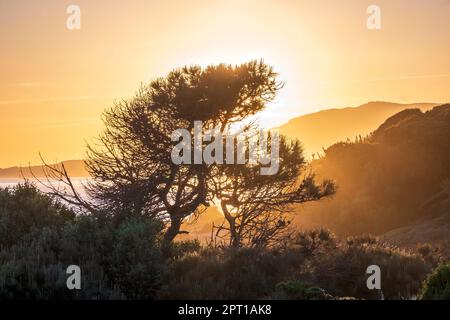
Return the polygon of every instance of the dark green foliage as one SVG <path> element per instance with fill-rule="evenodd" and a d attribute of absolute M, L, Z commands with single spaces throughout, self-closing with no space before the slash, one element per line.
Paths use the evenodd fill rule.
<path fill-rule="evenodd" d="M 154 297 L 158 288 L 161 283 L 164 266 L 161 252 L 158 246 L 158 235 L 161 230 L 161 225 L 141 218 L 124 222 L 116 230 L 114 236 L 114 244 L 110 256 L 109 273 L 114 283 L 118 285 L 127 298 L 138 299 L 146 299 Z"/>
<path fill-rule="evenodd" d="M 95 256 L 85 256 L 82 261 L 75 256 L 71 257 L 67 253 L 63 254 L 61 241 L 61 237 L 55 229 L 45 227 L 41 232 L 37 232 L 28 241 L 24 241 L 0 252 L 0 297 L 5 299 L 114 299 L 123 297 L 118 289 L 114 288 Z M 82 290 L 68 290 L 66 286 L 66 268 L 71 264 L 76 264 L 80 266 L 82 271 Z M 84 251 L 79 252 L 76 256 L 83 256 L 87 248 L 80 248 Z"/>
<path fill-rule="evenodd" d="M 430 271 L 430 266 L 418 255 L 411 252 L 400 250 L 386 245 L 371 237 L 354 237 L 336 244 L 336 250 L 324 250 L 322 254 L 315 257 L 312 262 L 312 276 L 311 281 L 335 296 L 350 296 L 367 299 L 377 299 L 381 297 L 381 293 L 376 290 L 369 290 L 366 285 L 367 276 L 366 270 L 369 265 L 378 265 L 381 270 L 381 289 L 385 299 L 404 299 L 413 298 L 417 293 L 423 280 Z"/>
<path fill-rule="evenodd" d="M 270 296 L 276 284 L 282 281 L 288 275 L 293 273 L 295 268 L 301 264 L 302 256 L 296 256 L 284 257 L 272 251 L 252 248 L 230 249 L 217 249 L 208 248 L 201 250 L 198 254 L 186 256 L 173 262 L 170 271 L 166 280 L 166 284 L 160 295 L 161 298 L 176 299 L 255 299 L 266 298 Z"/>
<path fill-rule="evenodd" d="M 161 251 L 162 224 L 148 217 L 135 217 L 116 224 L 106 220 L 99 221 L 92 216 L 74 215 L 70 209 L 39 193 L 33 186 L 23 185 L 12 189 L 0 191 L 0 219 L 9 227 L 2 232 L 0 255 L 0 299 L 148 299 L 157 298 L 180 299 L 339 299 L 343 297 L 378 299 L 381 293 L 366 288 L 366 267 L 372 264 L 380 265 L 382 273 L 382 291 L 386 299 L 413 298 L 418 295 L 420 285 L 430 271 L 434 260 L 423 259 L 431 254 L 427 248 L 420 248 L 420 255 L 387 246 L 372 237 L 357 237 L 340 240 L 326 230 L 297 233 L 285 247 L 276 249 L 258 248 L 202 248 L 198 241 L 173 242 L 168 257 L 163 258 Z M 425 283 L 421 293 L 423 299 L 448 298 L 449 265 L 439 268 Z M 66 286 L 66 268 L 71 264 L 80 265 L 82 272 L 82 290 L 68 290 Z M 18 213 L 27 211 L 31 221 L 24 220 Z"/>
<path fill-rule="evenodd" d="M 65 222 L 73 220 L 76 215 L 61 204 L 53 201 L 48 197 L 39 192 L 37 189 L 27 182 L 12 189 L 0 189 L 0 247 L 10 246 L 29 233 L 36 229 L 51 225 L 61 227 Z"/>
<path fill-rule="evenodd" d="M 282 299 L 305 300 L 329 300 L 334 298 L 324 290 L 318 287 L 309 285 L 304 283 L 300 281 L 286 281 L 288 282 L 283 282 L 277 285 L 277 291 L 275 295 Z"/>
<path fill-rule="evenodd" d="M 420 288 L 420 284 L 429 272 L 431 268 L 419 255 L 389 247 L 372 237 L 354 237 L 344 241 L 336 239 L 334 235 L 324 229 L 297 234 L 292 242 L 284 250 L 256 249 L 245 248 L 239 249 L 204 249 L 196 254 L 185 256 L 173 262 L 160 297 L 175 299 L 262 299 L 270 298 L 313 299 L 347 297 L 354 297 L 360 299 L 380 299 L 380 291 L 367 289 L 366 284 L 367 275 L 366 270 L 369 265 L 376 264 L 380 266 L 382 271 L 382 291 L 386 299 L 414 298 Z"/>
<path fill-rule="evenodd" d="M 100 223 L 90 216 L 75 216 L 71 210 L 55 202 L 47 196 L 40 194 L 32 185 L 20 185 L 10 190 L 1 190 L 0 215 L 1 221 L 7 221 L 1 226 L 9 228 L 2 234 L 0 256 L 0 298 L 11 299 L 110 299 L 133 298 L 152 298 L 160 284 L 164 268 L 164 264 L 159 247 L 159 236 L 162 226 L 151 219 L 145 218 L 127 220 L 116 226 L 111 223 Z M 66 268 L 71 264 L 79 265 L 82 271 L 82 290 L 68 290 L 66 286 L 67 275 Z M 24 217 L 29 217 L 29 221 L 19 215 L 23 213 Z M 8 232 L 16 237 L 7 237 Z"/>
<path fill-rule="evenodd" d="M 421 299 L 428 300 L 450 300 L 450 263 L 447 263 L 440 266 L 434 270 L 432 274 L 427 277 L 426 281 L 424 281 L 421 293 Z"/>

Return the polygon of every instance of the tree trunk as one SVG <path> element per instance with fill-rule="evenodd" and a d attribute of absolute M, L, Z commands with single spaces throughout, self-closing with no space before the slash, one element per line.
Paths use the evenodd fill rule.
<path fill-rule="evenodd" d="M 162 243 L 162 251 L 164 255 L 166 257 L 170 255 L 170 253 L 171 245 L 176 236 L 179 234 L 181 225 L 181 219 L 176 219 L 172 218 L 170 226 L 167 229 L 164 235 Z"/>
<path fill-rule="evenodd" d="M 224 214 L 225 218 L 228 222 L 229 223 L 230 237 L 230 245 L 233 247 L 239 247 L 240 245 L 240 240 L 237 233 L 236 228 L 235 218 L 231 215 L 226 206 L 226 204 L 223 200 L 221 203 L 222 211 Z"/>

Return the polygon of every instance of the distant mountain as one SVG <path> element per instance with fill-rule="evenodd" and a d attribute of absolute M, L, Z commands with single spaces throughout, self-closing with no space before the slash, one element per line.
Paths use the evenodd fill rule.
<path fill-rule="evenodd" d="M 336 181 L 338 188 L 336 195 L 332 198 L 314 203 L 308 203 L 298 209 L 297 224 L 303 227 L 314 227 L 323 226 L 343 235 L 353 235 L 367 233 L 379 235 L 387 233 L 386 237 L 400 244 L 442 240 L 450 240 L 449 225 L 450 193 L 448 185 L 450 178 L 450 104 L 435 107 L 431 110 L 424 113 L 418 109 L 404 110 L 389 118 L 367 138 L 356 142 L 340 142 L 326 149 L 324 157 L 312 162 L 313 169 L 322 177 L 330 178 Z"/>
<path fill-rule="evenodd" d="M 357 107 L 351 107 L 340 109 L 328 109 L 294 118 L 285 124 L 278 128 L 281 133 L 293 138 L 299 139 L 302 143 L 307 154 L 311 155 L 315 153 L 323 153 L 323 148 L 327 148 L 338 141 L 355 140 L 356 137 L 360 136 L 364 137 L 375 129 L 391 116 L 405 109 L 416 108 L 425 111 L 439 104 L 433 103 L 424 103 L 402 104 L 387 102 L 371 102 Z"/>
<path fill-rule="evenodd" d="M 40 178 L 44 177 L 44 171 L 42 166 L 33 166 L 29 167 L 15 167 L 0 169 L 0 178 L 20 178 L 22 177 L 31 178 L 34 176 Z M 90 175 L 87 171 L 83 160 L 71 160 L 67 161 L 63 161 L 64 166 L 71 177 L 87 177 Z M 62 163 L 58 163 L 57 166 Z"/>

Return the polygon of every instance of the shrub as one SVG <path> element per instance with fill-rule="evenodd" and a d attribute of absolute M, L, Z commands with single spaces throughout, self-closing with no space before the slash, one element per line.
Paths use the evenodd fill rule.
<path fill-rule="evenodd" d="M 115 233 L 108 272 L 113 282 L 117 284 L 127 298 L 136 299 L 143 299 L 154 298 L 161 284 L 165 265 L 159 245 L 158 235 L 162 229 L 162 225 L 150 219 L 139 218 L 141 219 L 132 219 L 119 225 Z"/>
<path fill-rule="evenodd" d="M 284 250 L 254 249 L 228 249 L 206 248 L 193 255 L 184 256 L 172 262 L 159 297 L 174 299 L 258 299 L 275 298 L 298 299 L 341 299 L 337 297 L 352 297 L 360 299 L 379 299 L 381 294 L 378 290 L 369 290 L 366 285 L 367 275 L 366 270 L 369 265 L 375 264 L 380 266 L 381 270 L 382 291 L 385 298 L 390 299 L 412 298 L 417 295 L 422 281 L 431 268 L 419 255 L 387 246 L 370 236 L 355 237 L 340 241 L 332 234 L 325 230 L 298 233 L 291 244 Z"/>
<path fill-rule="evenodd" d="M 171 257 L 177 259 L 175 258 L 180 258 L 186 255 L 198 253 L 201 249 L 201 245 L 199 240 L 197 239 L 192 239 L 194 240 L 189 240 L 177 241 L 173 242 L 171 247 L 170 254 Z"/>
<path fill-rule="evenodd" d="M 13 188 L 0 189 L 0 247 L 7 247 L 15 244 L 27 234 L 46 226 L 56 226 L 60 227 L 75 218 L 75 213 L 62 204 L 41 193 L 36 187 L 29 183 L 20 184 Z"/>
<path fill-rule="evenodd" d="M 260 299 L 269 297 L 273 292 L 276 284 L 291 276 L 301 264 L 302 256 L 298 255 L 287 256 L 272 250 L 254 249 L 249 248 L 231 249 L 205 248 L 196 254 L 185 256 L 172 262 L 164 287 L 159 297 L 173 299 Z"/>
<path fill-rule="evenodd" d="M 298 248 L 302 253 L 308 255 L 306 256 L 317 255 L 335 249 L 337 244 L 335 236 L 329 231 L 324 229 L 319 229 L 317 230 L 313 230 L 306 232 L 299 232 L 295 235 L 291 244 L 294 248 Z"/>
<path fill-rule="evenodd" d="M 277 291 L 274 296 L 282 299 L 305 300 L 329 300 L 334 298 L 324 290 L 318 287 L 306 284 L 300 281 L 288 281 L 286 282 L 282 282 L 277 285 Z"/>
<path fill-rule="evenodd" d="M 116 226 L 111 222 L 99 222 L 92 216 L 75 215 L 72 211 L 42 194 L 31 185 L 20 185 L 10 190 L 0 190 L 0 215 L 2 230 L 0 234 L 0 298 L 9 299 L 111 299 L 134 298 L 153 298 L 160 285 L 165 264 L 159 245 L 159 237 L 162 225 L 149 218 L 129 219 Z M 71 264 L 79 265 L 82 271 L 82 290 L 68 290 L 66 286 L 66 268 Z"/>
<path fill-rule="evenodd" d="M 450 300 L 450 263 L 447 263 L 440 266 L 433 271 L 427 278 L 424 282 L 421 292 L 420 298 L 427 300 Z"/>
<path fill-rule="evenodd" d="M 9 248 L 0 251 L 0 297 L 4 299 L 117 299 L 123 296 L 118 289 L 113 286 L 98 261 L 96 256 L 84 255 L 85 249 L 75 255 L 71 255 L 64 251 L 60 232 L 56 228 L 44 227 L 39 232 L 35 232 L 19 243 Z M 82 272 L 82 290 L 68 290 L 66 286 L 66 267 L 71 264 L 80 265 Z"/>
<path fill-rule="evenodd" d="M 450 240 L 442 241 L 432 245 L 428 243 L 421 243 L 416 246 L 416 250 L 424 259 L 428 263 L 435 268 L 444 263 L 444 264 L 448 261 L 450 261 Z"/>
<path fill-rule="evenodd" d="M 351 296 L 366 299 L 380 299 L 381 293 L 376 290 L 369 290 L 366 285 L 367 276 L 366 270 L 369 265 L 378 265 L 381 270 L 381 291 L 386 299 L 396 299 L 413 298 L 419 290 L 421 283 L 430 269 L 429 265 L 419 255 L 387 246 L 371 237 L 354 237 L 340 243 L 336 250 L 331 250 L 326 253 L 316 257 L 312 263 L 313 268 L 311 281 L 335 296 Z"/>
<path fill-rule="evenodd" d="M 366 267 L 373 264 L 380 265 L 382 290 L 385 297 L 391 299 L 416 297 L 422 282 L 430 271 L 435 251 L 425 247 L 419 249 L 420 255 L 387 246 L 370 236 L 356 237 L 340 240 L 327 230 L 319 230 L 299 233 L 294 236 L 292 242 L 281 248 L 223 248 L 201 247 L 198 241 L 173 242 L 168 259 L 163 257 L 161 247 L 162 224 L 149 217 L 137 217 L 124 219 L 121 223 L 88 215 L 76 215 L 70 209 L 42 194 L 30 185 L 21 185 L 14 188 L 0 191 L 0 299 L 147 299 L 158 298 L 181 299 L 263 299 L 272 298 L 301 299 L 328 299 L 347 296 L 368 299 L 379 299 L 378 290 L 368 290 L 366 286 Z M 424 283 L 421 295 L 422 299 L 449 299 L 450 266 L 448 264 L 436 270 Z M 68 290 L 66 286 L 66 268 L 71 264 L 80 265 L 82 272 L 82 290 Z M 440 259 L 444 259 L 446 252 L 441 250 Z"/>

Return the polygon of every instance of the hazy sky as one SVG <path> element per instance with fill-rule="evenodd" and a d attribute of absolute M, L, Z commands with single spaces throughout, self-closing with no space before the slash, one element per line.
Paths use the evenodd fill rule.
<path fill-rule="evenodd" d="M 38 162 L 38 151 L 51 161 L 83 157 L 85 140 L 91 141 L 101 130 L 100 115 L 103 109 L 111 106 L 114 99 L 132 95 L 141 82 L 148 82 L 158 76 L 163 76 L 173 68 L 188 64 L 235 63 L 262 57 L 275 68 L 286 83 L 277 100 L 262 117 L 263 126 L 276 126 L 294 116 L 332 107 L 356 106 L 371 100 L 384 100 L 398 102 L 450 102 L 450 0 L 310 0 L 306 1 L 294 0 L 130 0 L 126 1 L 90 0 L 59 1 L 55 0 L 0 0 L 0 167 Z M 367 8 L 371 3 L 381 7 L 381 30 L 370 30 L 366 28 Z M 71 3 L 81 7 L 81 30 L 66 29 L 67 8 Z"/>

